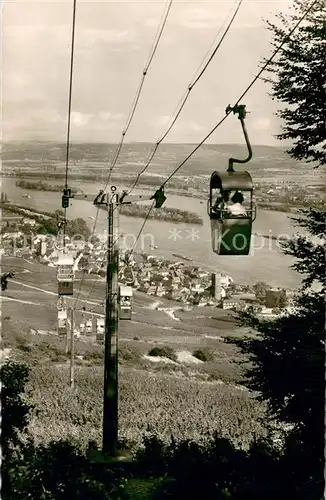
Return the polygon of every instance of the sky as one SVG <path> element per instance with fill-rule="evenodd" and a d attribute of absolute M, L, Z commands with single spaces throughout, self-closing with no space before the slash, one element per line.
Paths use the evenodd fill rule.
<path fill-rule="evenodd" d="M 156 34 L 168 2 L 155 0 L 145 1 L 77 0 L 71 127 L 71 140 L 78 142 L 101 142 L 114 143 L 120 140 Z M 27 1 L 5 0 L 2 9 L 2 140 L 66 140 L 73 0 L 49 0 Z M 147 74 L 135 114 L 125 138 L 125 142 L 157 142 L 165 130 L 188 86 L 205 60 L 207 53 L 224 23 L 229 20 L 237 4 L 236 0 L 194 1 L 174 0 L 159 45 Z M 293 1 L 244 0 L 237 16 L 221 47 L 200 80 L 193 89 L 179 118 L 164 142 L 183 143 L 198 143 L 224 115 L 226 106 L 235 102 L 259 70 L 260 61 L 271 53 L 270 32 L 265 28 L 264 19 L 273 20 L 277 11 L 286 12 Z M 274 115 L 279 105 L 268 96 L 269 86 L 259 79 L 242 102 L 248 107 L 247 128 L 253 144 L 283 145 L 272 136 L 280 132 L 281 121 Z M 239 121 L 231 115 L 206 143 L 243 143 L 243 138 Z"/>

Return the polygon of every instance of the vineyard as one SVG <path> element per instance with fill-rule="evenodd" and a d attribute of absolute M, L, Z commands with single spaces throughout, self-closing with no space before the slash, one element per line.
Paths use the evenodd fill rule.
<path fill-rule="evenodd" d="M 264 417 L 264 409 L 251 394 L 238 384 L 242 384 L 242 371 L 239 362 L 245 362 L 236 348 L 216 338 L 201 337 L 198 332 L 199 327 L 202 335 L 212 333 L 210 326 L 205 327 L 203 319 L 188 318 L 191 313 L 177 312 L 183 325 L 177 325 L 182 329 L 168 332 L 160 328 L 161 317 L 146 309 L 145 321 L 152 321 L 155 326 L 137 325 L 124 331 L 119 343 L 119 419 L 120 439 L 125 439 L 130 447 L 139 448 L 145 433 L 150 430 L 166 441 L 170 441 L 171 435 L 177 440 L 192 439 L 198 442 L 206 439 L 216 430 L 220 436 L 230 437 L 235 444 L 246 447 L 255 435 L 265 433 L 259 417 Z M 10 357 L 28 364 L 33 368 L 26 395 L 35 408 L 28 427 L 37 444 L 65 438 L 80 443 L 85 447 L 90 438 L 101 442 L 103 382 L 103 348 L 83 339 L 75 339 L 75 389 L 69 389 L 69 356 L 65 352 L 65 341 L 54 334 L 37 333 L 36 328 L 51 329 L 50 318 L 54 320 L 51 297 L 48 305 L 43 307 L 44 315 L 39 313 L 35 324 L 36 313 L 28 305 L 8 301 L 3 319 L 3 347 L 10 352 Z M 176 353 L 187 350 L 192 354 L 199 350 L 205 357 L 205 362 L 187 365 L 184 361 L 166 364 L 145 359 L 154 348 L 162 347 L 167 346 Z M 220 335 L 236 335 L 238 330 L 232 322 L 215 320 L 214 327 L 219 329 Z M 34 291 L 24 295 L 24 299 L 39 300 Z M 18 320 L 17 315 L 25 320 Z M 165 324 L 172 320 L 165 319 Z"/>
<path fill-rule="evenodd" d="M 261 435 L 265 432 L 259 421 L 263 414 L 263 409 L 248 392 L 214 382 L 201 382 L 168 373 L 153 373 L 131 367 L 120 367 L 119 396 L 120 411 L 119 416 L 120 439 L 133 449 L 140 448 L 144 434 L 149 431 L 153 432 L 168 443 L 172 434 L 175 440 L 189 439 L 199 442 L 205 441 L 216 431 L 222 436 L 230 438 L 237 446 L 246 448 L 255 435 Z M 27 391 L 28 399 L 36 406 L 28 429 L 37 443 L 45 443 L 53 439 L 67 438 L 85 446 L 91 438 L 100 444 L 101 439 L 103 376 L 101 367 L 77 367 L 75 390 L 67 386 L 69 374 L 66 367 L 36 365 L 33 369 Z"/>

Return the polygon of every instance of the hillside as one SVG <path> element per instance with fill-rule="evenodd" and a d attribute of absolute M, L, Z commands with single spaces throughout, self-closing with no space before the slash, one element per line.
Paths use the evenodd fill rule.
<path fill-rule="evenodd" d="M 65 161 L 66 148 L 65 144 L 55 143 L 16 143 L 4 144 L 2 156 L 4 166 L 8 167 L 13 164 L 20 163 L 19 167 L 23 168 L 28 166 L 32 167 L 41 162 L 46 165 L 55 163 L 59 164 Z M 227 159 L 231 156 L 241 156 L 246 155 L 246 145 L 203 145 L 189 160 L 183 168 L 183 173 L 194 174 L 209 174 L 214 169 L 219 168 L 219 163 L 227 163 Z M 83 144 L 72 144 L 70 151 L 71 166 L 77 166 L 84 162 L 91 164 L 106 164 L 111 161 L 116 150 L 116 144 L 103 144 L 85 143 Z M 163 173 L 158 167 L 164 164 L 167 169 L 171 166 L 180 163 L 194 149 L 195 145 L 189 144 L 161 144 L 158 149 L 148 173 L 157 170 Z M 296 163 L 287 158 L 282 148 L 258 145 L 253 147 L 253 159 L 251 163 L 253 167 L 260 167 L 285 164 L 293 168 Z M 146 162 L 155 145 L 144 143 L 133 143 L 131 144 L 124 144 L 119 157 L 118 166 L 128 171 L 130 167 L 139 165 Z"/>
<path fill-rule="evenodd" d="M 200 439 L 200 435 L 217 430 L 219 434 L 231 437 L 238 446 L 246 446 L 256 432 L 265 432 L 258 420 L 264 409 L 248 391 L 241 387 L 242 370 L 237 363 L 242 360 L 236 348 L 223 342 L 224 336 L 244 334 L 227 311 L 196 307 L 189 311 L 178 309 L 179 304 L 135 292 L 132 321 L 121 321 L 119 334 L 120 418 L 121 435 L 132 446 L 139 446 L 142 432 L 146 431 L 148 425 L 168 441 L 172 432 L 176 439 Z M 100 443 L 103 375 L 103 347 L 96 344 L 94 338 L 81 337 L 75 341 L 76 387 L 73 399 L 69 388 L 69 357 L 65 350 L 65 339 L 56 335 L 57 303 L 55 269 L 15 258 L 4 258 L 3 269 L 14 268 L 17 273 L 2 296 L 3 346 L 8 357 L 25 361 L 33 366 L 33 375 L 30 383 L 28 396 L 40 412 L 34 415 L 30 425 L 31 432 L 37 442 L 47 442 L 52 438 L 73 437 L 84 445 L 90 436 Z M 88 302 L 88 308 L 98 315 L 103 314 L 102 302 L 105 286 L 104 280 L 99 280 L 88 298 L 93 280 L 87 277 L 75 316 L 76 326 L 83 320 L 82 306 Z M 173 359 L 148 355 L 153 348 L 159 348 L 162 355 L 173 352 Z M 199 349 L 208 361 L 200 361 L 192 355 Z M 78 293 L 80 277 L 76 276 L 75 297 Z"/>

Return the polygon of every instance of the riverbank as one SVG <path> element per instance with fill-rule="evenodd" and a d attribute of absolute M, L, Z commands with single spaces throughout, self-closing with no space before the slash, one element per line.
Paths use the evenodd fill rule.
<path fill-rule="evenodd" d="M 25 170 L 27 171 L 13 172 L 1 172 L 1 176 L 22 179 L 17 182 L 28 182 L 23 179 L 29 178 L 41 181 L 56 180 L 65 180 L 65 171 L 57 172 L 48 172 Z M 107 178 L 103 173 L 103 169 L 98 169 L 94 168 L 91 173 L 86 172 L 84 173 L 69 173 L 69 180 L 92 182 L 102 182 Z M 147 186 L 160 186 L 166 179 L 166 177 L 154 175 L 145 175 L 147 174 L 141 176 L 140 183 Z M 127 172 L 122 175 L 114 174 L 110 176 L 112 182 L 125 183 L 132 184 L 135 178 L 135 173 Z M 180 178 L 172 178 L 174 179 L 168 182 L 169 188 L 176 189 L 185 189 L 184 179 Z M 191 186 L 195 187 L 195 181 L 193 181 Z"/>
<path fill-rule="evenodd" d="M 159 209 L 153 208 L 149 213 L 149 207 L 135 204 L 133 205 L 122 205 L 120 208 L 120 214 L 128 217 L 145 218 L 167 222 L 184 223 L 190 223 L 196 225 L 203 225 L 203 220 L 199 215 L 195 213 L 177 209 L 163 207 Z M 36 210 L 26 206 L 3 201 L 0 205 L 1 208 L 13 213 L 24 216 L 29 216 L 37 221 L 40 216 L 48 218 L 56 219 L 56 214 L 51 212 Z M 106 210 L 106 207 L 99 206 L 101 209 Z"/>
<path fill-rule="evenodd" d="M 233 277 L 238 283 L 250 283 L 264 280 L 272 286 L 281 286 L 287 288 L 294 288 L 299 285 L 301 279 L 299 275 L 289 268 L 293 263 L 293 259 L 289 256 L 283 255 L 280 251 L 280 244 L 269 236 L 287 235 L 291 237 L 297 231 L 290 219 L 294 215 L 274 211 L 258 210 L 256 219 L 253 224 L 253 233 L 268 235 L 268 238 L 257 237 L 252 239 L 252 249 L 249 256 L 239 257 L 217 256 L 212 250 L 210 221 L 206 209 L 206 202 L 199 199 L 177 196 L 169 191 L 164 207 L 190 210 L 200 216 L 203 220 L 203 225 L 198 225 L 168 222 L 160 220 L 148 219 L 144 227 L 144 219 L 120 215 L 120 231 L 124 235 L 121 241 L 122 248 L 131 248 L 135 245 L 136 251 L 156 255 L 165 259 L 175 261 L 173 254 L 178 253 L 191 258 L 194 265 L 199 266 L 208 272 L 224 272 Z M 24 206 L 30 210 L 41 211 L 53 213 L 61 207 L 61 193 L 33 191 L 30 198 L 23 198 L 25 191 L 15 186 L 15 179 L 5 178 L 3 182 L 3 189 L 13 203 Z M 84 199 L 72 199 L 67 214 L 71 219 L 82 218 L 86 220 L 91 232 L 95 229 L 97 235 L 107 234 L 107 215 L 105 210 L 99 210 L 91 202 Z M 94 182 L 90 183 L 76 182 L 73 186 L 91 194 L 90 199 L 94 199 L 100 186 Z M 152 191 L 141 189 L 137 186 L 133 194 L 146 196 Z M 151 202 L 142 203 L 143 208 L 147 210 Z M 140 238 L 135 242 L 141 231 Z"/>
<path fill-rule="evenodd" d="M 16 180 L 15 185 L 20 188 L 28 190 L 38 191 L 51 192 L 63 192 L 64 187 L 63 183 L 62 185 L 52 185 L 48 183 L 46 183 L 40 180 L 37 182 L 31 182 L 24 180 Z M 73 194 L 77 193 L 77 189 L 73 188 L 71 190 Z"/>
<path fill-rule="evenodd" d="M 19 175 L 1 171 L 0 176 L 19 178 L 15 182 L 16 187 L 23 189 L 34 191 L 49 192 L 63 192 L 64 185 L 53 185 L 48 182 L 43 182 L 43 179 L 49 180 L 64 180 L 64 172 L 53 172 L 46 174 L 37 171 L 31 172 L 24 172 Z M 192 185 L 185 185 L 184 179 L 177 179 L 168 183 L 168 189 L 170 194 L 187 198 L 200 200 L 204 203 L 207 199 L 207 193 L 200 190 L 194 181 Z M 265 210 L 278 212 L 295 214 L 307 207 L 303 205 L 294 206 L 280 202 L 258 202 L 256 207 L 260 210 Z M 103 174 L 99 171 L 95 170 L 93 174 L 82 173 L 69 175 L 69 180 L 81 183 L 101 184 L 103 181 Z M 145 175 L 140 178 L 136 188 L 149 191 L 158 187 L 165 179 L 160 176 Z M 112 182 L 121 185 L 130 185 L 134 179 L 134 175 L 127 174 L 123 176 L 113 175 L 111 177 Z M 166 218 L 164 213 L 165 207 L 161 211 L 154 216 L 150 215 L 150 218 L 176 222 L 183 222 L 180 216 L 185 214 L 174 214 L 174 219 Z M 90 199 L 93 195 L 85 192 L 81 187 L 71 187 L 73 194 L 82 193 L 85 199 Z M 142 212 L 140 216 L 137 208 L 134 215 L 127 210 L 126 215 L 133 217 L 146 217 L 146 213 Z M 203 224 L 195 219 L 190 221 L 195 224 Z M 31 182 L 24 180 L 26 178 L 36 179 Z M 184 222 L 187 222 L 189 216 L 185 215 L 186 219 Z"/>
<path fill-rule="evenodd" d="M 50 212 L 42 211 L 37 211 L 26 206 L 15 204 L 10 203 L 6 202 L 6 203 L 2 202 L 0 205 L 1 210 L 10 213 L 22 216 L 23 217 L 28 217 L 37 221 L 41 218 L 46 219 L 55 218 L 55 214 Z"/>

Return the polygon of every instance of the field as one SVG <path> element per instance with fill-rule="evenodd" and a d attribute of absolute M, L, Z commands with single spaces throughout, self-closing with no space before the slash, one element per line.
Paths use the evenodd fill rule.
<path fill-rule="evenodd" d="M 64 172 L 65 144 L 61 143 L 33 142 L 29 143 L 11 142 L 3 145 L 2 156 L 2 171 L 9 173 L 26 172 L 38 172 L 44 174 L 59 174 Z M 323 184 L 321 178 L 316 171 L 289 158 L 282 147 L 260 146 L 253 145 L 253 158 L 250 163 L 250 169 L 254 174 L 256 182 L 266 181 L 271 182 L 281 179 L 285 181 L 294 181 L 301 184 L 303 175 L 308 183 Z M 226 169 L 229 156 L 243 158 L 246 154 L 246 146 L 235 144 L 208 144 L 198 149 L 178 172 L 177 177 L 210 176 L 214 170 L 222 171 Z M 82 144 L 72 144 L 70 152 L 70 174 L 77 177 L 83 174 L 90 174 L 92 179 L 96 175 L 102 175 L 106 178 L 108 164 L 114 156 L 117 145 L 113 144 L 99 144 L 86 143 Z M 145 174 L 165 176 L 169 175 L 195 148 L 195 144 L 161 144 Z M 146 163 L 155 145 L 147 143 L 125 143 L 122 149 L 113 175 L 128 173 L 134 175 L 141 170 Z"/>
<path fill-rule="evenodd" d="M 202 441 L 216 430 L 221 435 L 229 437 L 238 445 L 246 447 L 255 434 L 265 433 L 260 420 L 264 415 L 264 409 L 242 385 L 243 373 L 238 363 L 243 360 L 235 347 L 224 342 L 225 336 L 245 334 L 230 315 L 215 308 L 195 308 L 189 311 L 176 309 L 173 316 L 167 309 L 177 305 L 161 299 L 159 305 L 154 298 L 135 293 L 133 321 L 121 321 L 119 336 L 119 423 L 120 439 L 125 440 L 128 446 L 139 447 L 142 441 L 142 433 L 152 430 L 168 441 L 172 434 L 177 439 L 191 439 Z M 75 341 L 75 388 L 69 388 L 69 356 L 65 351 L 65 340 L 56 335 L 56 287 L 54 269 L 15 258 L 5 258 L 2 269 L 15 268 L 17 273 L 2 296 L 2 324 L 3 348 L 9 357 L 29 363 L 33 369 L 26 396 L 36 407 L 30 425 L 30 432 L 38 443 L 67 436 L 85 445 L 89 439 L 101 440 L 101 426 L 103 373 L 103 348 L 91 338 L 81 337 Z M 104 283 L 99 281 L 90 300 L 96 312 L 104 313 L 99 304 L 104 292 Z M 171 348 L 176 360 L 147 356 L 154 347 Z M 76 324 L 82 320 L 81 308 L 86 297 L 82 295 L 75 314 Z M 206 361 L 199 362 L 193 355 L 196 350 L 211 354 Z M 79 286 L 77 281 L 75 295 Z"/>

